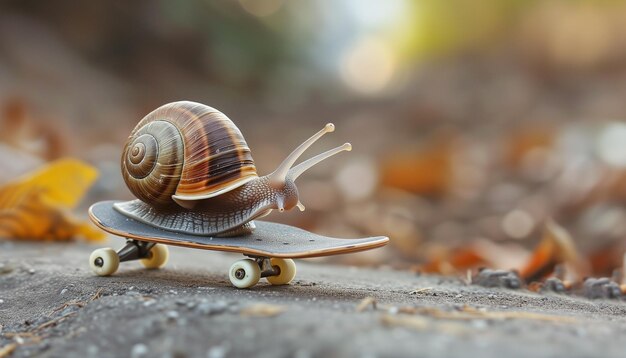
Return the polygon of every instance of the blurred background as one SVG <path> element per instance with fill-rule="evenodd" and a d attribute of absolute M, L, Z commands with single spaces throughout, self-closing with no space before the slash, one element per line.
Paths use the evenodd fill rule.
<path fill-rule="evenodd" d="M 122 147 L 131 130 L 144 115 L 166 102 L 186 99 L 213 106 L 232 118 L 246 137 L 260 174 L 270 173 L 294 147 L 331 120 L 338 128 L 306 153 L 310 156 L 350 140 L 355 149 L 322 164 L 299 179 L 298 185 L 306 213 L 272 214 L 271 220 L 290 223 L 316 232 L 339 236 L 389 235 L 393 240 L 387 249 L 333 259 L 354 264 L 381 264 L 422 269 L 446 273 L 466 269 L 467 263 L 516 268 L 542 239 L 546 221 L 551 217 L 567 230 L 594 274 L 608 274 L 622 263 L 626 233 L 626 54 L 626 1 L 439 0 L 201 1 L 0 1 L 0 164 L 0 182 L 9 181 L 53 159 L 70 156 L 84 160 L 100 169 L 100 178 L 78 212 L 99 199 L 131 199 L 118 169 Z"/>

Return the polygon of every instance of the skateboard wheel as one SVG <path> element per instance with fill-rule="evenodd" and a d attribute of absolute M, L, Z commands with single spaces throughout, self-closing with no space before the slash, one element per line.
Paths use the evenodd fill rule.
<path fill-rule="evenodd" d="M 244 259 L 236 262 L 230 267 L 229 273 L 229 277 L 231 282 L 235 287 L 240 288 L 248 288 L 253 286 L 257 284 L 260 279 L 261 275 L 261 271 L 259 266 L 254 260 L 248 259 Z"/>
<path fill-rule="evenodd" d="M 295 262 L 291 259 L 272 258 L 270 261 L 271 265 L 279 268 L 280 272 L 277 276 L 270 276 L 266 277 L 268 282 L 273 285 L 285 285 L 289 283 L 293 280 L 296 275 L 296 266 Z"/>
<path fill-rule="evenodd" d="M 166 245 L 161 244 L 157 244 L 152 247 L 149 253 L 148 257 L 140 260 L 144 267 L 148 269 L 158 269 L 163 267 L 167 263 L 169 256 L 169 251 Z"/>
<path fill-rule="evenodd" d="M 90 256 L 89 263 L 91 268 L 93 272 L 100 276 L 108 276 L 116 272 L 119 266 L 119 256 L 113 249 L 109 248 L 102 248 L 93 251 Z"/>

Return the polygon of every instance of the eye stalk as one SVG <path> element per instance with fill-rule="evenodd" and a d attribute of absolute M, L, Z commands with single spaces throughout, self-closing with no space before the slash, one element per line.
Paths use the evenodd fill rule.
<path fill-rule="evenodd" d="M 289 170 L 288 175 L 290 179 L 294 181 L 303 173 L 307 170 L 319 163 L 343 151 L 351 151 L 353 146 L 349 143 L 346 143 L 341 146 L 332 149 L 320 154 L 301 163 L 295 167 Z"/>
<path fill-rule="evenodd" d="M 307 170 L 325 160 L 343 151 L 351 151 L 352 145 L 347 143 L 317 155 L 303 162 L 292 168 L 295 162 L 311 145 L 325 134 L 335 131 L 335 126 L 331 123 L 327 123 L 325 127 L 304 142 L 293 151 L 279 166 L 275 171 L 268 175 L 269 185 L 272 189 L 277 191 L 279 195 L 276 202 L 276 209 L 282 212 L 297 207 L 301 211 L 305 211 L 305 206 L 299 201 L 297 189 L 295 185 L 295 180 L 303 173 Z"/>
<path fill-rule="evenodd" d="M 281 187 L 286 181 L 289 170 L 300 156 L 314 143 L 325 134 L 335 131 L 335 126 L 331 123 L 327 123 L 323 128 L 296 148 L 278 167 L 274 172 L 269 175 L 270 185 L 276 188 Z"/>

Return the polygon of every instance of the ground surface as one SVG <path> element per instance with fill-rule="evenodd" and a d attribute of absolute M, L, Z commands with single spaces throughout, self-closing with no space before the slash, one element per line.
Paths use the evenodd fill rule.
<path fill-rule="evenodd" d="M 115 276 L 108 278 L 94 277 L 85 261 L 94 247 L 80 244 L 34 244 L 0 243 L 0 346 L 6 351 L 16 347 L 12 356 L 75 357 L 91 356 L 106 357 L 221 357 L 244 356 L 278 357 L 401 356 L 457 357 L 464 356 L 497 357 L 559 356 L 576 357 L 608 356 L 620 357 L 626 354 L 626 302 L 578 298 L 561 295 L 541 295 L 522 290 L 489 289 L 465 284 L 460 280 L 418 276 L 412 273 L 388 270 L 360 269 L 299 261 L 296 281 L 289 286 L 275 287 L 263 282 L 251 290 L 233 289 L 225 272 L 238 255 L 172 248 L 169 266 L 159 271 L 144 271 L 138 262 L 123 263 Z M 359 303 L 368 296 L 377 299 L 377 309 L 365 304 L 359 309 Z M 113 241 L 113 247 L 120 246 L 121 241 Z M 402 313 L 409 308 L 418 312 Z M 456 315 L 469 310 L 474 313 Z M 505 316 L 493 312 L 505 312 Z"/>

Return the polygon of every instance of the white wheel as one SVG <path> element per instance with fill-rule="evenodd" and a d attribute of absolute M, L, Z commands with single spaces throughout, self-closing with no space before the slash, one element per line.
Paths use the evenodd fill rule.
<path fill-rule="evenodd" d="M 169 251 L 166 245 L 160 244 L 155 244 L 151 249 L 148 257 L 140 260 L 143 265 L 148 269 L 158 269 L 163 267 L 167 263 L 169 256 Z"/>
<path fill-rule="evenodd" d="M 261 270 L 258 264 L 254 260 L 248 259 L 244 259 L 234 263 L 230 268 L 229 273 L 229 277 L 231 282 L 235 287 L 240 288 L 248 288 L 253 286 L 259 282 L 261 275 Z"/>
<path fill-rule="evenodd" d="M 113 249 L 109 248 L 102 248 L 100 249 L 94 250 L 90 256 L 89 263 L 91 268 L 93 272 L 100 276 L 108 276 L 116 272 L 119 266 L 119 256 Z"/>
<path fill-rule="evenodd" d="M 268 276 L 267 279 L 268 282 L 273 285 L 285 285 L 289 283 L 293 280 L 296 275 L 296 266 L 295 262 L 291 259 L 272 258 L 270 261 L 271 265 L 279 268 L 280 272 L 277 276 Z"/>

